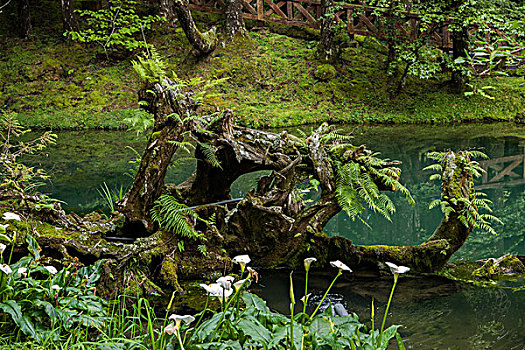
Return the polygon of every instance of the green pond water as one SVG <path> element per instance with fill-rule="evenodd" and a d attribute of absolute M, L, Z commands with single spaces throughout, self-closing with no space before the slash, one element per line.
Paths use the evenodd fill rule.
<path fill-rule="evenodd" d="M 414 207 L 396 193 L 390 194 L 396 203 L 397 211 L 390 222 L 373 213 L 365 213 L 363 217 L 371 228 L 340 213 L 328 224 L 325 231 L 330 235 L 343 235 L 358 244 L 386 244 L 403 245 L 420 243 L 430 236 L 443 217 L 438 209 L 428 210 L 429 201 L 439 196 L 439 185 L 427 181 L 430 173 L 421 170 L 431 163 L 425 156 L 426 152 L 436 150 L 481 148 L 492 159 L 486 178 L 477 180 L 477 186 L 483 190 L 494 203 L 494 212 L 506 225 L 494 225 L 498 236 L 483 232 L 474 232 L 469 238 L 466 245 L 457 252 L 454 259 L 474 260 L 487 257 L 498 257 L 506 253 L 525 255 L 525 170 L 523 165 L 525 154 L 525 126 L 512 124 L 483 125 L 350 127 L 355 137 L 355 144 L 366 144 L 369 149 L 380 152 L 384 157 L 403 161 L 401 180 L 411 191 L 417 203 Z M 390 322 L 404 324 L 402 333 L 408 349 L 502 349 L 525 349 L 525 300 L 524 281 L 513 282 L 510 286 L 518 289 L 483 288 L 450 281 L 432 276 L 401 278 L 392 306 Z M 65 201 L 67 209 L 82 213 L 103 208 L 104 203 L 98 191 L 104 182 L 111 188 L 127 187 L 133 181 L 130 172 L 136 166 L 132 161 L 136 156 L 131 148 L 141 153 L 145 140 L 127 132 L 87 132 L 60 132 L 57 145 L 47 150 L 47 155 L 25 159 L 32 164 L 44 167 L 52 177 L 52 183 L 41 189 L 55 198 Z M 370 304 L 372 296 L 376 299 L 376 324 L 379 322 L 392 282 L 390 278 L 358 276 L 345 276 L 335 286 L 331 298 L 342 302 L 349 310 L 357 312 L 362 320 L 370 319 Z M 263 274 L 263 279 L 257 287 L 273 308 L 285 312 L 288 308 L 288 273 L 273 271 Z M 169 171 L 168 181 L 177 183 L 186 179 L 194 169 L 194 161 L 182 158 Z M 233 197 L 241 196 L 253 186 L 260 174 L 247 174 L 235 182 L 231 192 Z M 318 297 L 331 280 L 332 275 L 320 273 L 313 281 L 312 290 Z M 301 277 L 297 272 L 297 292 L 302 290 Z M 314 200 L 318 194 L 309 194 Z"/>

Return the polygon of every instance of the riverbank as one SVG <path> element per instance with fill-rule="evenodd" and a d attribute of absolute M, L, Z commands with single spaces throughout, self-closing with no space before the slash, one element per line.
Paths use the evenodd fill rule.
<path fill-rule="evenodd" d="M 207 58 L 197 61 L 189 54 L 190 48 L 181 29 L 158 28 L 151 41 L 166 60 L 168 70 L 185 79 L 202 78 L 206 81 L 223 78 L 229 79 L 212 89 L 217 95 L 205 101 L 204 112 L 228 108 L 234 110 L 239 124 L 256 127 L 285 127 L 325 122 L 368 124 L 389 123 L 443 124 L 466 122 L 525 121 L 525 91 L 522 77 L 497 77 L 484 80 L 481 84 L 495 87 L 491 91 L 494 101 L 480 96 L 466 96 L 449 91 L 447 75 L 425 80 L 409 78 L 405 90 L 392 99 L 388 91 L 391 79 L 384 71 L 384 56 L 370 45 L 358 44 L 345 49 L 340 60 L 333 64 L 326 64 L 316 58 L 316 40 L 295 38 L 275 33 L 265 28 L 250 32 L 245 40 L 221 45 Z M 68 129 L 126 129 L 123 120 L 136 114 L 138 110 L 136 92 L 140 84 L 131 67 L 131 58 L 116 62 L 108 62 L 98 57 L 96 48 L 66 43 L 59 39 L 40 36 L 29 42 L 9 40 L 0 59 L 0 107 L 17 112 L 19 119 L 24 126 L 35 128 Z"/>

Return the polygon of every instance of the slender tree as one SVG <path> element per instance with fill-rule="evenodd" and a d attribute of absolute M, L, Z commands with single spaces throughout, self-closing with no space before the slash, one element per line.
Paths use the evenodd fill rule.
<path fill-rule="evenodd" d="M 187 0 L 174 0 L 175 13 L 192 47 L 197 51 L 199 55 L 206 55 L 214 51 L 217 45 L 217 39 L 215 27 L 204 33 L 201 33 L 194 22 L 193 17 L 189 8 L 189 4 Z"/>
<path fill-rule="evenodd" d="M 64 32 L 74 31 L 78 31 L 78 25 L 74 11 L 75 10 L 73 0 L 61 0 L 62 17 L 63 27 Z"/>
<path fill-rule="evenodd" d="M 226 29 L 227 35 L 231 38 L 238 36 L 242 36 L 245 34 L 246 30 L 242 12 L 242 4 L 241 0 L 225 0 L 226 6 L 225 15 L 226 13 Z"/>
<path fill-rule="evenodd" d="M 18 31 L 20 38 L 27 39 L 31 38 L 32 33 L 31 14 L 29 0 L 18 0 L 18 16 L 19 22 Z"/>

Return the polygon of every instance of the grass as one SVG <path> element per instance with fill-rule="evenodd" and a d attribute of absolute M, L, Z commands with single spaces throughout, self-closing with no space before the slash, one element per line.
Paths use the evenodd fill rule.
<path fill-rule="evenodd" d="M 228 77 L 228 81 L 215 89 L 223 95 L 209 100 L 208 109 L 229 108 L 235 111 L 238 123 L 255 127 L 280 127 L 319 123 L 325 121 L 351 123 L 421 123 L 444 124 L 452 122 L 481 122 L 522 120 L 525 109 L 525 90 L 521 86 L 524 77 L 493 78 L 484 82 L 497 88 L 492 95 L 498 97 L 494 101 L 478 96 L 468 97 L 448 91 L 447 75 L 427 80 L 409 79 L 405 90 L 396 99 L 391 99 L 388 92 L 390 79 L 383 70 L 385 57 L 372 47 L 360 45 L 345 49 L 340 60 L 330 66 L 316 58 L 316 40 L 289 37 L 264 30 L 249 33 L 246 39 L 222 45 L 208 57 L 197 61 L 189 54 L 190 49 L 182 30 L 159 27 L 151 36 L 150 40 L 166 58 L 169 68 L 184 78 L 199 76 L 209 80 Z M 29 43 L 10 39 L 0 61 L 0 106 L 18 112 L 20 121 L 26 126 L 37 128 L 70 129 L 124 128 L 123 119 L 136 112 L 138 105 L 135 95 L 140 83 L 131 68 L 130 59 L 108 63 L 97 56 L 96 48 L 67 43 L 42 35 Z"/>

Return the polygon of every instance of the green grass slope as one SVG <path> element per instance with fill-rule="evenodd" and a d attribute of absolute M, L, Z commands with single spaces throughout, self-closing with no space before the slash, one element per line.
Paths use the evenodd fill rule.
<path fill-rule="evenodd" d="M 391 78 L 384 71 L 384 56 L 372 47 L 357 44 L 345 50 L 337 63 L 327 64 L 316 57 L 316 42 L 277 34 L 267 30 L 251 31 L 244 40 L 223 43 L 208 57 L 198 60 L 191 56 L 189 46 L 181 29 L 172 29 L 164 27 L 154 32 L 151 41 L 168 62 L 168 67 L 180 77 L 186 78 L 201 77 L 209 81 L 218 78 L 229 78 L 226 82 L 214 88 L 220 95 L 208 100 L 204 110 L 229 108 L 235 111 L 239 123 L 256 127 L 277 127 L 316 123 L 327 121 L 346 123 L 443 123 L 471 121 L 523 121 L 525 110 L 525 90 L 520 86 L 524 77 L 489 78 L 482 83 L 494 86 L 495 101 L 478 96 L 468 97 L 449 91 L 446 75 L 427 80 L 408 79 L 407 86 L 400 95 L 392 99 L 388 92 Z M 17 112 L 22 123 L 31 127 L 60 129 L 69 128 L 124 128 L 122 120 L 135 113 L 138 107 L 136 91 L 140 84 L 131 67 L 129 59 L 117 62 L 107 62 L 96 55 L 96 48 L 66 43 L 57 39 L 36 39 L 30 42 L 9 40 L 0 57 L 0 107 Z"/>

